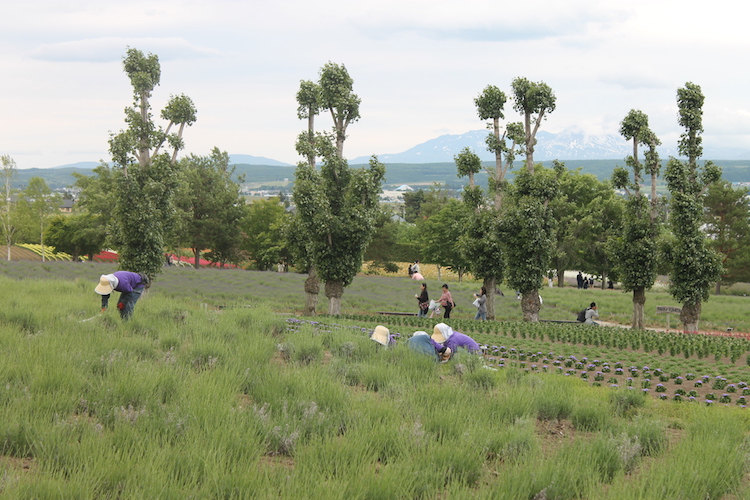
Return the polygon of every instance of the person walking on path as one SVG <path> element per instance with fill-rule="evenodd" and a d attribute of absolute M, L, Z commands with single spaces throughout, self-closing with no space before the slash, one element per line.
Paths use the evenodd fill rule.
<path fill-rule="evenodd" d="M 447 284 L 442 284 L 442 294 L 439 301 L 441 306 L 444 308 L 444 319 L 449 319 L 451 311 L 455 306 L 455 302 L 453 300 Z"/>
<path fill-rule="evenodd" d="M 474 293 L 475 300 L 474 302 L 478 309 L 474 319 L 477 320 L 487 320 L 487 315 L 486 300 L 487 302 L 486 287 L 482 286 L 479 294 Z"/>
<path fill-rule="evenodd" d="M 577 283 L 577 287 L 578 289 L 582 289 L 583 287 L 583 283 L 584 279 L 582 275 L 581 271 L 579 271 L 576 277 Z"/>
<path fill-rule="evenodd" d="M 420 294 L 415 296 L 418 301 L 418 305 L 419 309 L 418 314 L 419 317 L 424 317 L 427 315 L 427 311 L 429 307 L 429 299 L 426 283 L 422 283 L 420 289 Z"/>
<path fill-rule="evenodd" d="M 150 282 L 148 278 L 145 274 L 126 271 L 117 271 L 113 274 L 101 275 L 99 284 L 95 288 L 95 292 L 101 296 L 101 313 L 105 312 L 108 307 L 108 303 L 111 293 L 115 291 L 121 292 L 117 305 L 118 310 L 122 319 L 126 321 L 132 316 L 135 305 L 144 290 L 150 286 Z"/>

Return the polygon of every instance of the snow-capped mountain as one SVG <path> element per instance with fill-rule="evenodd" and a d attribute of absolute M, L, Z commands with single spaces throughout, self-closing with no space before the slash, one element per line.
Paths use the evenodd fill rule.
<path fill-rule="evenodd" d="M 598 136 L 590 136 L 574 130 L 566 130 L 557 134 L 544 131 L 538 131 L 534 157 L 535 161 L 568 160 L 623 159 L 632 152 L 632 145 L 621 136 L 613 134 Z M 432 163 L 453 162 L 455 156 L 465 147 L 469 147 L 484 161 L 494 161 L 494 154 L 487 151 L 485 141 L 488 134 L 488 130 L 475 130 L 459 135 L 443 135 L 413 147 L 401 153 L 378 155 L 379 160 L 386 163 Z M 713 148 L 705 145 L 703 159 L 738 159 L 750 157 L 749 152 L 730 148 Z M 662 159 L 677 155 L 676 147 L 661 146 L 658 150 Z M 360 157 L 350 160 L 351 164 L 367 163 L 370 157 Z M 516 161 L 523 161 L 523 157 L 518 156 Z M 640 148 L 641 154 L 646 148 Z"/>

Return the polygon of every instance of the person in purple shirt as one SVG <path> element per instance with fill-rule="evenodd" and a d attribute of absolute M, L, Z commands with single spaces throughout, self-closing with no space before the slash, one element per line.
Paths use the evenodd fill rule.
<path fill-rule="evenodd" d="M 438 323 L 434 328 L 431 339 L 435 347 L 441 355 L 443 361 L 447 361 L 457 349 L 462 348 L 467 350 L 471 353 L 479 353 L 481 350 L 477 342 L 467 335 L 460 332 L 455 331 L 445 323 Z"/>
<path fill-rule="evenodd" d="M 150 287 L 150 282 L 148 278 L 145 274 L 126 271 L 117 271 L 113 274 L 101 275 L 99 284 L 95 287 L 95 292 L 102 296 L 101 301 L 101 312 L 105 312 L 108 307 L 108 303 L 110 295 L 113 291 L 117 291 L 121 292 L 118 302 L 117 307 L 123 320 L 128 320 L 132 315 L 136 303 L 140 297 L 144 289 Z"/>

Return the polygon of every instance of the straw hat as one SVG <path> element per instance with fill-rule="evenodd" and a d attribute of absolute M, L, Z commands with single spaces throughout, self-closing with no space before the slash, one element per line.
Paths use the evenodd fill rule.
<path fill-rule="evenodd" d="M 443 343 L 449 339 L 453 332 L 451 327 L 444 323 L 439 323 L 435 325 L 433 330 L 432 339 L 439 343 Z"/>
<path fill-rule="evenodd" d="M 97 294 L 104 295 L 109 295 L 116 288 L 119 283 L 118 278 L 113 274 L 106 275 L 101 275 L 99 284 L 96 286 L 95 291 Z"/>
<path fill-rule="evenodd" d="M 371 339 L 383 345 L 387 345 L 389 340 L 389 329 L 382 325 L 378 325 L 374 330 Z"/>

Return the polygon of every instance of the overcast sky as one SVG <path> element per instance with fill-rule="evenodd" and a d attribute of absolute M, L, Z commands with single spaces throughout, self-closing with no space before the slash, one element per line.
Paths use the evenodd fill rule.
<path fill-rule="evenodd" d="M 205 155 L 215 146 L 231 154 L 248 154 L 296 164 L 295 138 L 307 125 L 297 119 L 295 95 L 301 80 L 317 80 L 319 68 L 329 61 L 345 65 L 354 80 L 354 90 L 362 100 L 360 121 L 351 125 L 344 152 L 347 157 L 400 152 L 440 135 L 483 129 L 472 100 L 490 83 L 508 92 L 512 78 L 522 76 L 549 84 L 557 96 L 557 108 L 541 128 L 554 133 L 573 127 L 589 134 L 617 133 L 619 122 L 633 108 L 642 110 L 665 145 L 674 146 L 681 131 L 677 124 L 676 90 L 690 80 L 703 88 L 705 144 L 750 149 L 750 101 L 748 97 L 750 40 L 747 35 L 748 3 L 737 0 L 709 3 L 690 0 L 634 0 L 616 3 L 598 0 L 485 0 L 315 0 L 148 0 L 28 0 L 24 2 L 2 2 L 0 9 L 0 154 L 11 154 L 19 168 L 46 167 L 108 158 L 107 138 L 124 127 L 123 109 L 132 102 L 132 92 L 121 62 L 127 46 L 158 55 L 162 65 L 161 85 L 155 89 L 152 101 L 156 118 L 171 94 L 188 94 L 196 104 L 199 119 L 185 134 L 186 152 Z M 506 119 L 519 120 L 508 104 Z M 328 128 L 331 120 L 325 115 L 317 123 Z"/>

